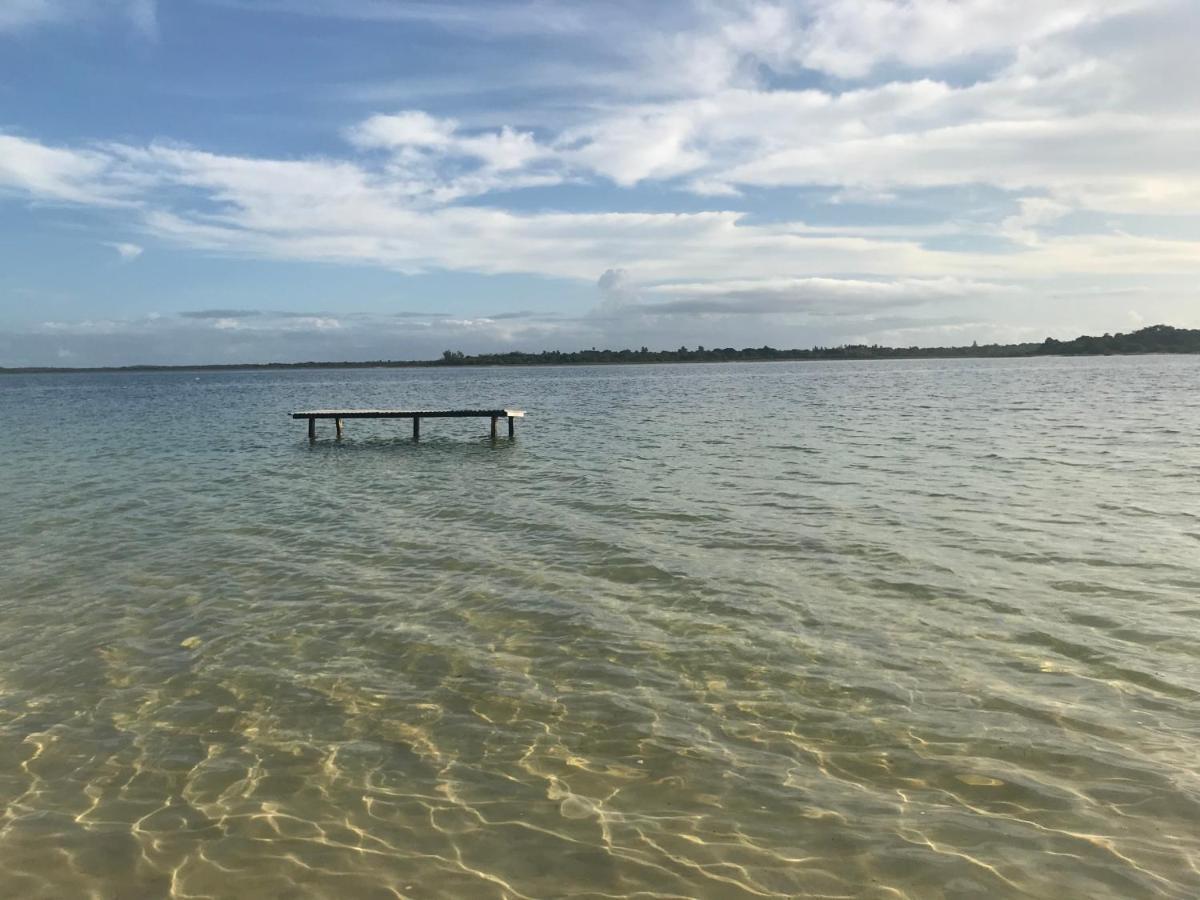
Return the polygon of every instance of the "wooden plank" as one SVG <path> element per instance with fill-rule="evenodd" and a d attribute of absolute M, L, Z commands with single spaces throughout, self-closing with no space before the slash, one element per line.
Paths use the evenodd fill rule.
<path fill-rule="evenodd" d="M 424 410 L 344 409 L 330 409 L 299 411 L 292 414 L 292 419 L 307 419 L 309 441 L 316 441 L 316 419 L 334 419 L 337 439 L 342 439 L 345 419 L 388 418 L 411 418 L 413 425 L 413 440 L 418 441 L 420 437 L 420 419 L 427 417 L 443 418 L 484 417 L 490 418 L 492 440 L 497 438 L 497 421 L 502 417 L 507 418 L 509 438 L 514 438 L 514 420 L 519 417 L 524 417 L 526 411 L 506 408 L 496 409 Z"/>
<path fill-rule="evenodd" d="M 377 418 L 450 417 L 524 417 L 525 411 L 501 408 L 497 409 L 422 410 L 366 409 L 327 409 L 299 411 L 292 414 L 293 419 L 315 418 L 324 419 Z"/>

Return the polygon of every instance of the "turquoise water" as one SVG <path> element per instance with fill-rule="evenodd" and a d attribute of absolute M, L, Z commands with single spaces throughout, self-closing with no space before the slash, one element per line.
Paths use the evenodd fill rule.
<path fill-rule="evenodd" d="M 1200 359 L 1150 357 L 631 367 L 6 376 L 0 382 L 0 895 L 15 897 L 542 897 L 1195 898 L 1200 882 Z M 340 444 L 327 423 L 311 447 L 292 409 L 329 406 L 492 406 L 527 408 L 515 441 L 488 439 L 486 420 L 426 420 L 415 446 L 406 422 L 350 422 Z"/>

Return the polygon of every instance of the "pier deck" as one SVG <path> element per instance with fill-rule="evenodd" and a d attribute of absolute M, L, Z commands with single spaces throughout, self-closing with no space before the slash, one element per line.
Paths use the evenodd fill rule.
<path fill-rule="evenodd" d="M 345 419 L 377 418 L 382 419 L 411 418 L 413 422 L 413 440 L 420 440 L 420 419 L 425 418 L 459 418 L 474 417 L 491 418 L 491 438 L 497 438 L 497 423 L 500 418 L 507 418 L 509 439 L 515 437 L 514 419 L 524 417 L 526 411 L 515 409 L 502 408 L 496 409 L 397 410 L 393 409 L 328 409 L 293 412 L 292 419 L 308 419 L 308 436 L 310 441 L 316 440 L 316 420 L 321 419 L 334 419 L 337 439 L 342 437 Z"/>

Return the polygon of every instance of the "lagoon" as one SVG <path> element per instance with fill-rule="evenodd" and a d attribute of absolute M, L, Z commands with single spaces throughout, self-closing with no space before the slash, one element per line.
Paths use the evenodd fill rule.
<path fill-rule="evenodd" d="M 1149 357 L 577 367 L 57 374 L 0 376 L 0 895 L 26 897 L 946 897 L 1194 898 L 1200 884 L 1200 357 Z M 402 423 L 349 422 L 345 440 L 310 443 L 289 412 L 310 407 L 469 407 L 482 403 L 528 409 L 514 442 L 492 440 L 476 420 L 428 421 L 416 445 Z"/>

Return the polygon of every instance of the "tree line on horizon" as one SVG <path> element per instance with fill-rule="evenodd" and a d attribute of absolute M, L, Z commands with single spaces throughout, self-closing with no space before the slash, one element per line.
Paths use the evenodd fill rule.
<path fill-rule="evenodd" d="M 1154 353 L 1200 353 L 1200 329 L 1181 329 L 1165 325 L 1154 325 L 1129 334 L 1105 334 L 1101 336 L 1081 336 L 1067 342 L 1048 337 L 1042 342 L 941 347 L 888 347 L 876 344 L 862 345 L 817 346 L 810 349 L 777 349 L 769 346 L 741 348 L 707 348 L 702 345 L 693 349 L 683 346 L 676 350 L 651 350 L 644 346 L 639 349 L 562 351 L 547 350 L 536 353 L 513 351 L 502 353 L 467 355 L 459 351 L 445 350 L 442 358 L 428 364 L 448 366 L 479 365 L 563 365 L 578 364 L 806 360 L 1003 357 L 1029 357 L 1043 355 L 1124 355 Z"/>
<path fill-rule="evenodd" d="M 1133 332 L 1080 337 L 1065 342 L 1048 337 L 1041 343 L 993 344 L 947 347 L 887 347 L 879 345 L 845 345 L 804 349 L 778 349 L 765 345 L 761 347 L 733 348 L 680 347 L 676 350 L 652 350 L 644 346 L 636 350 L 592 349 L 576 351 L 549 350 L 533 353 L 517 351 L 469 355 L 457 350 L 446 350 L 440 359 L 409 361 L 385 360 L 354 362 L 321 362 L 185 365 L 141 365 L 82 368 L 44 367 L 0 368 L 0 373 L 35 373 L 39 372 L 209 370 L 312 368 L 348 368 L 527 365 L 580 365 L 593 364 L 818 360 L 847 360 L 937 358 L 1006 358 L 1045 356 L 1128 355 L 1157 353 L 1200 354 L 1200 329 L 1185 329 L 1156 324 Z"/>

